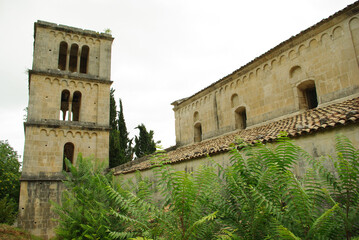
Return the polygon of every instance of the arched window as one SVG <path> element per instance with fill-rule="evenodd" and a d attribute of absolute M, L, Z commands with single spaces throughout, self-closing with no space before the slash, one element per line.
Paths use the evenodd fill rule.
<path fill-rule="evenodd" d="M 80 73 L 87 73 L 88 62 L 89 52 L 89 47 L 86 45 L 85 44 L 82 48 L 81 52 L 80 63 Z"/>
<path fill-rule="evenodd" d="M 59 52 L 58 65 L 58 69 L 62 70 L 66 70 L 67 53 L 68 45 L 66 42 L 61 42 L 60 45 Z"/>
<path fill-rule="evenodd" d="M 80 110 L 81 104 L 81 96 L 82 98 L 81 92 L 77 91 L 75 91 L 73 96 L 72 103 L 72 120 L 75 121 L 79 121 Z"/>
<path fill-rule="evenodd" d="M 78 52 L 79 48 L 77 44 L 72 44 L 71 47 L 70 52 L 69 67 L 69 71 L 74 72 L 78 71 L 77 70 L 78 54 Z"/>
<path fill-rule="evenodd" d="M 202 130 L 201 123 L 196 123 L 194 126 L 194 142 L 201 142 L 202 140 Z"/>
<path fill-rule="evenodd" d="M 69 109 L 69 102 L 70 92 L 67 90 L 63 90 L 61 94 L 61 98 L 60 113 L 60 120 L 66 120 L 66 116 L 67 112 Z"/>
<path fill-rule="evenodd" d="M 317 107 L 318 105 L 317 94 L 315 84 L 316 83 L 312 80 L 308 80 L 301 83 L 297 86 L 299 101 L 299 109 L 312 109 Z"/>
<path fill-rule="evenodd" d="M 66 166 L 65 159 L 65 158 L 69 160 L 71 163 L 72 164 L 73 164 L 74 148 L 74 144 L 70 142 L 69 142 L 64 145 L 63 156 L 63 170 L 68 172 L 69 170 L 70 169 Z"/>
<path fill-rule="evenodd" d="M 246 127 L 247 116 L 246 115 L 246 111 L 245 107 L 238 107 L 235 111 L 235 128 L 238 129 L 245 129 Z"/>

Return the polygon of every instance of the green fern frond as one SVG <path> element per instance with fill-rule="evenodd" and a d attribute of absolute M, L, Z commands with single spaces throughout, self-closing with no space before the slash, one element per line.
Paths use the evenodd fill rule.
<path fill-rule="evenodd" d="M 200 219 L 194 222 L 188 229 L 185 234 L 184 239 L 188 238 L 189 236 L 193 235 L 194 232 L 196 236 L 199 233 L 194 231 L 202 225 L 209 222 L 214 220 L 216 218 L 218 211 L 215 212 L 203 217 Z"/>
<path fill-rule="evenodd" d="M 296 236 L 289 230 L 283 226 L 281 225 L 277 226 L 277 229 L 276 229 L 279 236 L 279 239 L 284 240 L 301 240 L 300 238 Z"/>
<path fill-rule="evenodd" d="M 128 239 L 134 237 L 134 234 L 130 232 L 109 232 L 109 236 L 113 239 Z"/>
<path fill-rule="evenodd" d="M 314 236 L 321 236 L 319 235 L 325 236 L 328 234 L 329 230 L 330 223 L 333 219 L 333 217 L 335 213 L 339 208 L 339 204 L 337 203 L 331 208 L 324 212 L 320 217 L 315 220 L 307 234 L 306 239 L 313 239 Z"/>

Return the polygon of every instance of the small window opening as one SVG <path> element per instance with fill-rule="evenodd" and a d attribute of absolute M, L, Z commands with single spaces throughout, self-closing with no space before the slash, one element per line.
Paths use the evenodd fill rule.
<path fill-rule="evenodd" d="M 69 102 L 70 92 L 67 90 L 63 90 L 61 95 L 61 99 L 60 114 L 60 120 L 66 121 L 66 115 L 69 109 Z"/>
<path fill-rule="evenodd" d="M 202 128 L 200 123 L 196 123 L 198 124 L 195 124 L 194 129 L 194 142 L 201 142 L 202 140 Z"/>
<path fill-rule="evenodd" d="M 75 92 L 74 93 L 72 103 L 72 120 L 75 121 L 79 121 L 80 110 L 81 102 L 81 96 L 82 98 L 81 92 L 77 91 Z"/>
<path fill-rule="evenodd" d="M 69 142 L 64 145 L 63 156 L 63 170 L 69 172 L 69 168 L 66 166 L 65 159 L 67 159 L 69 160 L 71 164 L 73 164 L 74 148 L 74 144 L 70 142 Z"/>
<path fill-rule="evenodd" d="M 58 69 L 62 70 L 66 70 L 66 62 L 67 54 L 68 44 L 65 42 L 61 42 L 60 45 L 59 53 L 58 64 Z"/>
<path fill-rule="evenodd" d="M 312 80 L 308 80 L 298 85 L 299 109 L 312 109 L 317 107 L 318 105 L 317 94 L 315 84 L 316 83 Z"/>
<path fill-rule="evenodd" d="M 305 90 L 305 94 L 308 107 L 308 109 L 312 109 L 317 107 L 318 105 L 316 90 L 315 86 L 314 88 L 310 88 Z"/>
<path fill-rule="evenodd" d="M 246 111 L 245 107 L 240 107 L 235 110 L 235 128 L 238 129 L 244 129 L 248 126 L 246 124 L 247 120 Z"/>
<path fill-rule="evenodd" d="M 77 70 L 78 53 L 79 48 L 77 44 L 73 44 L 72 43 L 70 52 L 69 67 L 69 71 L 74 72 L 78 71 Z"/>
<path fill-rule="evenodd" d="M 88 60 L 89 54 L 89 47 L 85 45 L 82 48 L 81 52 L 80 63 L 80 73 L 87 73 Z"/>

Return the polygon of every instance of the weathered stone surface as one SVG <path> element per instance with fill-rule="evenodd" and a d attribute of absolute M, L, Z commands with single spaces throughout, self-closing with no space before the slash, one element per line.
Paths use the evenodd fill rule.
<path fill-rule="evenodd" d="M 338 99 L 359 93 L 359 71 L 358 67 L 359 59 L 359 3 L 357 2 L 280 44 L 232 73 L 193 95 L 189 97 L 173 102 L 175 116 L 176 138 L 177 147 L 198 142 L 198 126 L 201 126 L 202 140 L 209 139 L 244 127 L 238 113 L 245 109 L 246 117 L 246 127 L 250 127 L 288 115 L 300 112 L 307 108 L 305 90 L 315 86 L 318 104 L 322 106 Z"/>
<path fill-rule="evenodd" d="M 110 79 L 111 53 L 111 46 L 113 39 L 110 35 L 46 22 L 38 21 L 35 25 L 33 65 L 33 69 L 29 71 L 29 99 L 27 120 L 24 124 L 25 130 L 25 143 L 21 183 L 20 202 L 18 226 L 46 239 L 53 237 L 56 224 L 56 216 L 51 209 L 50 201 L 61 203 L 61 194 L 64 189 L 62 172 L 64 168 L 64 156 L 69 155 L 73 157 L 72 162 L 76 165 L 76 157 L 80 152 L 85 157 L 92 156 L 108 163 L 109 139 L 109 101 L 110 87 L 112 83 Z M 61 52 L 61 46 L 64 42 L 69 47 Z M 69 148 L 65 146 L 73 146 Z"/>

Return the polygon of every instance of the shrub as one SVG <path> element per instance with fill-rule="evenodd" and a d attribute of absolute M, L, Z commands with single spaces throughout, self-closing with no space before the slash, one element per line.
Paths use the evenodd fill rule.
<path fill-rule="evenodd" d="M 17 210 L 18 206 L 17 203 L 12 199 L 7 196 L 0 200 L 0 223 L 3 223 L 11 225 L 13 224 L 16 218 L 18 209 Z"/>
<path fill-rule="evenodd" d="M 107 197 L 105 190 L 106 186 L 112 183 L 112 173 L 104 174 L 105 168 L 92 158 L 82 158 L 81 153 L 77 160 L 77 167 L 73 166 L 67 159 L 66 163 L 71 172 L 63 172 L 66 179 L 64 182 L 66 189 L 62 195 L 62 204 L 52 203 L 55 207 L 55 211 L 59 216 L 59 225 L 56 231 L 58 237 L 65 239 L 110 239 L 108 235 L 108 231 L 110 227 L 116 229 L 115 225 L 108 213 L 111 203 Z"/>
<path fill-rule="evenodd" d="M 156 155 L 162 161 L 153 161 L 159 167 L 154 170 L 156 180 L 151 182 L 137 173 L 135 182 L 127 186 L 123 181 L 116 185 L 112 180 L 111 173 L 103 175 L 104 169 L 90 163 L 94 160 L 79 157 L 76 168 L 68 162 L 71 174 L 65 173 L 67 190 L 63 196 L 63 205 L 56 207 L 60 217 L 59 236 L 68 239 L 132 239 L 297 239 L 359 239 L 359 152 L 347 138 L 338 135 L 336 147 L 337 154 L 336 158 L 315 159 L 282 134 L 276 143 L 271 146 L 258 143 L 253 146 L 240 141 L 231 148 L 230 166 L 224 167 L 213 162 L 213 166 L 203 166 L 195 172 L 175 171 L 170 165 L 166 165 L 166 156 Z M 308 166 L 302 176 L 295 175 L 293 169 L 302 161 L 306 161 Z M 324 167 L 323 160 L 332 162 L 332 172 Z"/>

